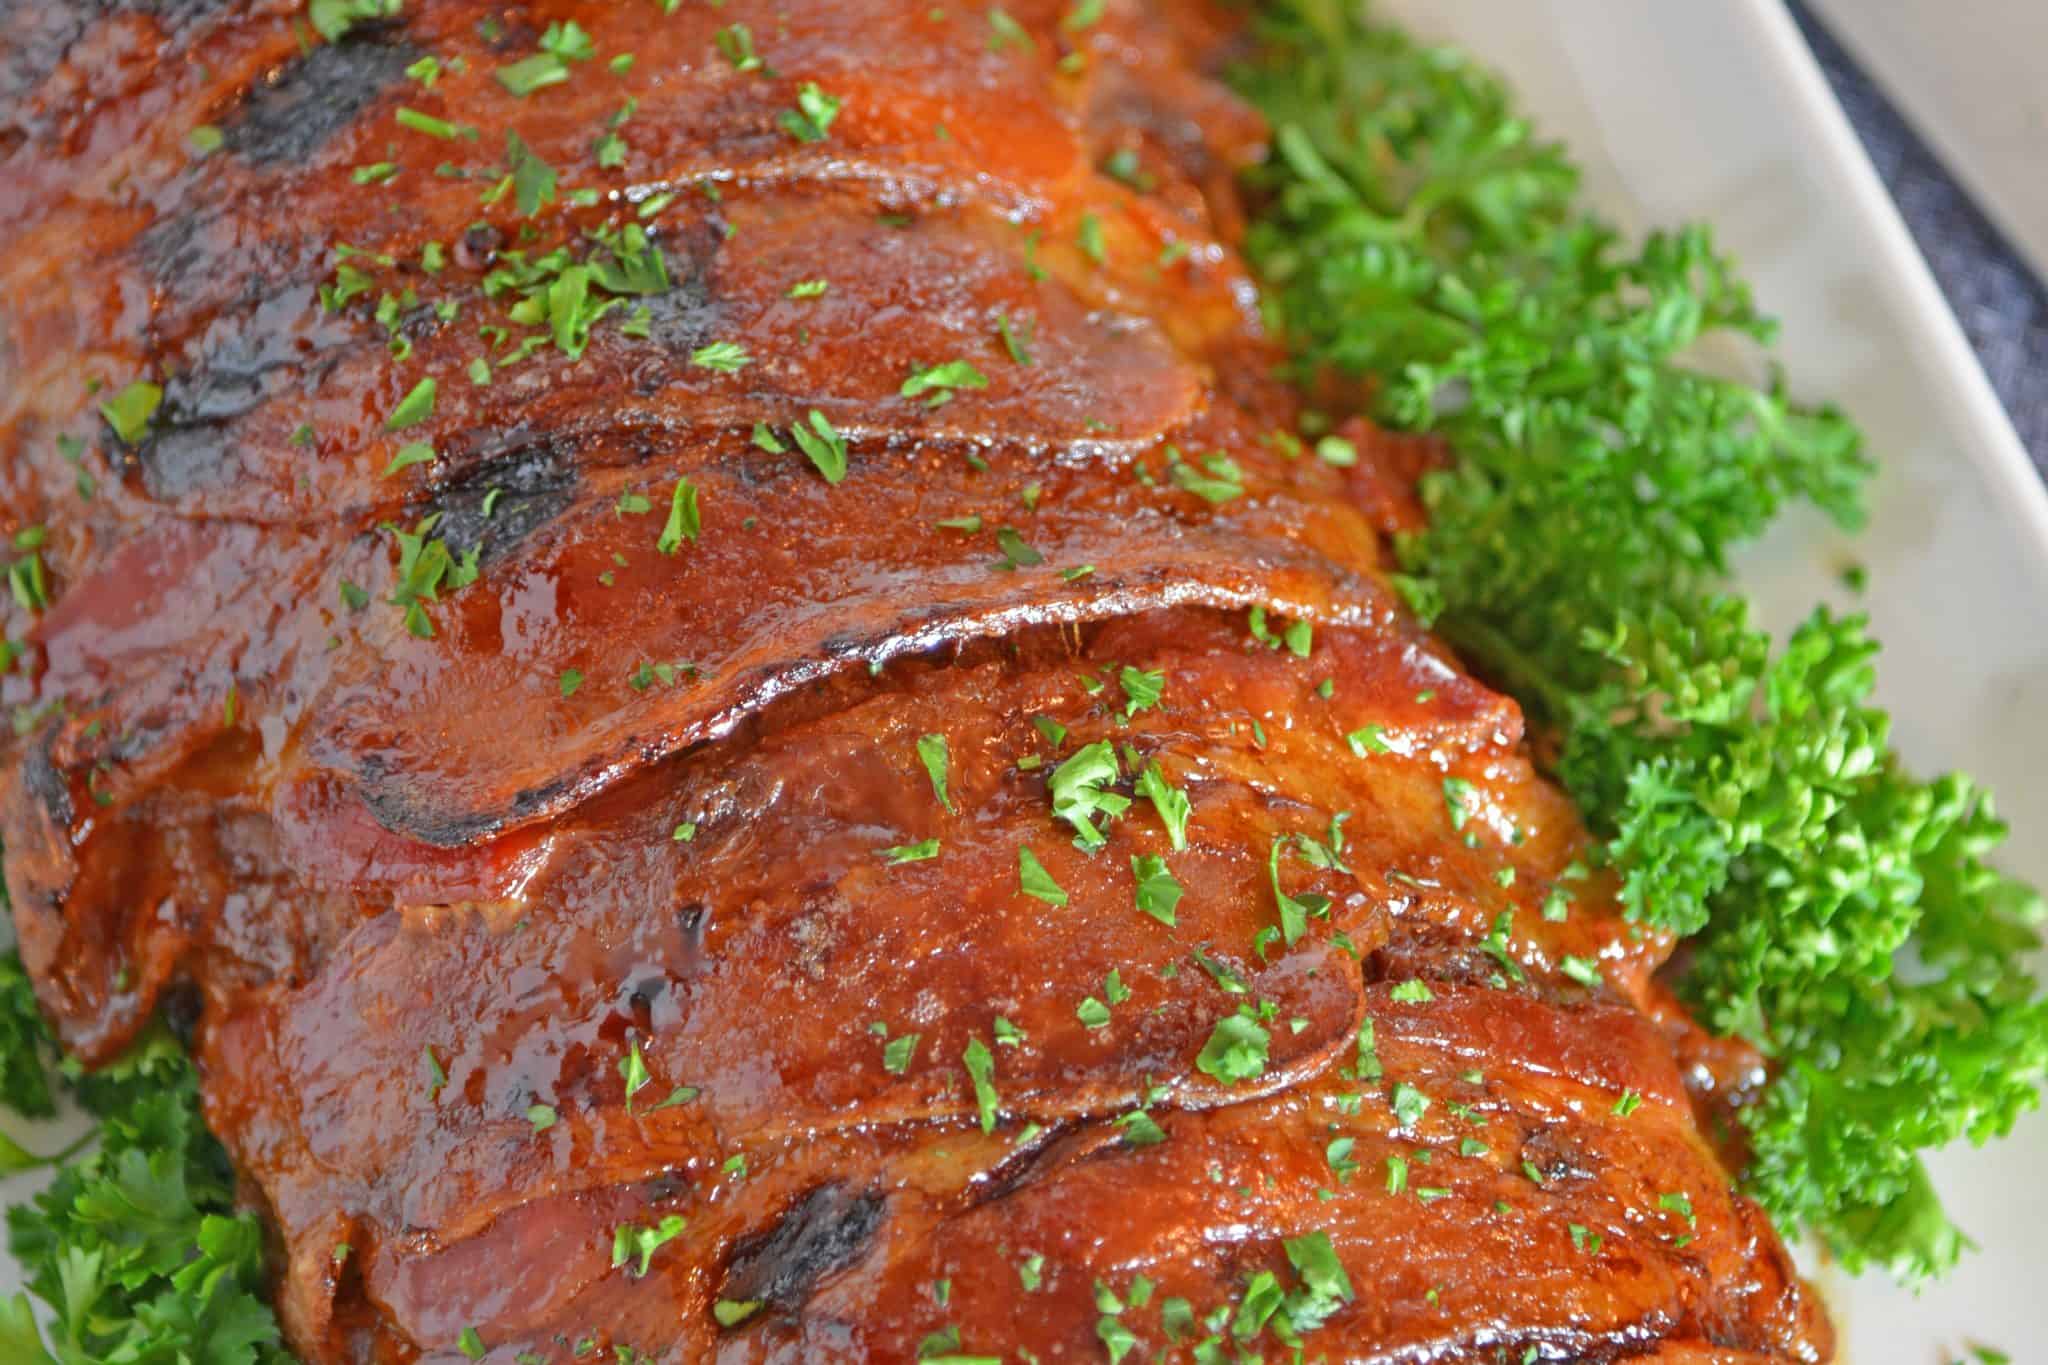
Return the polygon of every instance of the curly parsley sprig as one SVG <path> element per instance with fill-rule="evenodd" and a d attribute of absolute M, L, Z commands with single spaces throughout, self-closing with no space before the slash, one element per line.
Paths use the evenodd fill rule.
<path fill-rule="evenodd" d="M 1874 649 L 1861 620 L 1816 611 L 1780 649 L 1726 586 L 1726 554 L 1800 499 L 1853 526 L 1868 466 L 1857 429 L 1836 410 L 1795 405 L 1779 381 L 1749 385 L 1694 367 L 1697 343 L 1720 333 L 1767 346 L 1774 330 L 1703 226 L 1653 234 L 1633 250 L 1580 204 L 1576 168 L 1519 117 L 1502 83 L 1455 52 L 1422 46 L 1338 0 L 1278 0 L 1260 20 L 1261 49 L 1238 82 L 1273 122 L 1273 154 L 1252 178 L 1262 206 L 1246 243 L 1303 376 L 1369 375 L 1372 414 L 1386 426 L 1441 434 L 1453 455 L 1420 485 L 1430 527 L 1398 543 L 1403 588 L 1418 611 L 1523 701 L 1621 881 L 1628 915 L 1693 937 L 1682 985 L 1710 1025 L 1754 1040 L 1773 1061 L 1774 1079 L 1744 1117 L 1752 1152 L 1745 1183 L 1785 1226 L 1816 1229 L 1852 1269 L 1879 1263 L 1909 1282 L 1949 1269 L 1967 1242 L 1942 1213 L 1917 1154 L 1963 1136 L 1979 1143 L 2006 1132 L 2048 1075 L 2048 1004 L 2024 967 L 2041 901 L 1984 862 L 2005 832 L 1987 796 L 1959 775 L 1924 783 L 1903 772 L 1888 743 L 1888 718 L 1869 704 Z"/>
<path fill-rule="evenodd" d="M 47 1338 L 35 1320 L 27 1293 L 0 1300 L 0 1359 L 32 1365 L 167 1365 L 188 1360 L 229 1365 L 288 1365 L 276 1319 L 266 1299 L 263 1235 L 255 1214 L 236 1210 L 227 1155 L 201 1123 L 195 1068 L 178 1043 L 159 1025 L 119 1063 L 87 1077 L 68 1061 L 59 1070 L 79 1104 L 100 1119 L 95 1146 L 83 1156 L 59 1163 L 54 1181 L 31 1201 L 7 1210 L 8 1249 L 24 1271 L 29 1291 L 53 1310 Z M 53 1113 L 47 1062 L 57 1054 L 12 952 L 0 958 L 0 1097 L 23 1113 Z"/>

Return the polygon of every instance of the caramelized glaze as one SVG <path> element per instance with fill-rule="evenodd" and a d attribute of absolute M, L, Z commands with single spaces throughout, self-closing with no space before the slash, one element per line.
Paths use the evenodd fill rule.
<path fill-rule="evenodd" d="M 0 7 L 0 507 L 8 530 L 43 526 L 52 604 L 8 619 L 27 652 L 0 686 L 23 720 L 0 782 L 0 832 L 24 955 L 61 1037 L 90 1062 L 114 1057 L 172 991 L 195 991 L 207 1113 L 276 1234 L 279 1305 L 292 1347 L 307 1361 L 457 1361 L 466 1328 L 494 1359 L 907 1360 L 937 1351 L 1014 1360 L 1098 1359 L 1105 1285 L 1144 1357 L 1170 1347 L 1165 1302 L 1231 1315 L 1258 1271 L 1293 1284 L 1283 1241 L 1324 1233 L 1356 1291 L 1306 1345 L 1341 1360 L 1826 1360 L 1832 1343 L 1816 1304 L 1697 1126 L 1688 1081 L 1755 1062 L 1696 1036 L 1651 977 L 1671 945 L 1622 922 L 1566 801 L 1531 770 L 1518 712 L 1412 624 L 1385 578 L 1382 541 L 1418 516 L 1408 484 L 1429 453 L 1353 423 L 1354 466 L 1306 455 L 1234 239 L 1233 173 L 1261 152 L 1264 129 L 1214 78 L 1233 25 L 1196 4 L 1008 5 L 1015 31 L 975 7 L 906 3 L 471 3 L 419 0 L 328 45 L 282 0 L 31 3 Z M 598 321 L 580 358 L 546 344 L 478 386 L 463 377 L 507 307 L 480 287 L 505 262 L 644 221 L 670 286 Z M 1192 801 L 1185 850 L 1142 798 L 1086 853 L 1052 809 L 1049 775 L 1100 739 L 1117 751 L 1121 793 L 1150 764 Z M 477 579 L 421 604 L 430 639 L 392 602 L 400 531 L 428 521 Z M 569 19 L 595 42 L 565 81 L 516 99 L 493 76 Z M 559 200 L 529 220 L 490 188 L 510 129 L 559 174 Z M 1244 1005 L 1270 1038 L 1264 1068 L 1231 1084 L 1196 1064 L 1216 1025 Z M 94 408 L 145 376 L 166 391 L 145 440 L 121 442 Z M 1170 926 L 1134 905 L 1134 856 L 1162 857 L 1183 891 Z M 828 483 L 789 435 L 816 410 L 846 443 L 845 481 Z M 899 390 L 921 368 L 963 359 L 987 380 L 934 407 Z M 844 102 L 823 139 L 802 142 L 779 124 L 806 81 Z M 657 550 L 672 490 L 699 490 L 701 536 Z M 375 282 L 369 296 L 323 308 L 341 242 Z M 1327 908 L 1292 945 L 1276 933 L 1279 889 Z M 439 384 L 430 419 L 399 433 L 385 419 L 424 376 Z M 671 1217 L 680 1233 L 615 1265 L 615 1236 Z M 1250 609 L 1313 630 L 1307 655 L 1251 631 Z M 737 70 L 714 36 L 744 22 L 767 69 Z M 623 164 L 599 167 L 590 148 L 628 97 Z M 444 141 L 397 124 L 401 104 L 480 132 Z M 1054 906 L 1020 888 L 1026 847 L 1068 897 Z M 949 809 L 917 755 L 928 734 L 946 736 Z M 978 1098 L 962 1056 L 990 1047 L 994 1103 Z M 722 340 L 750 357 L 730 373 L 691 359 Z M 1158 705 L 1135 706 L 1125 668 L 1163 678 Z M 883 850 L 937 839 L 936 858 L 892 864 Z M 1239 488 L 1205 498 L 1175 464 Z M 885 1041 L 917 1034 L 906 1064 L 885 1067 Z M 430 53 L 444 68 L 430 89 L 405 71 Z M 387 474 L 411 440 L 436 458 Z"/>

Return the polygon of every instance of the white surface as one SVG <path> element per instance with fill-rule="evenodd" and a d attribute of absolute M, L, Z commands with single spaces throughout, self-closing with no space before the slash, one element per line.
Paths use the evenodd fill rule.
<path fill-rule="evenodd" d="M 1589 191 L 1622 224 L 1638 228 L 1697 218 L 1715 223 L 1721 244 L 1742 259 L 1763 306 L 1784 321 L 1781 351 L 1799 393 L 1837 401 L 1863 424 L 1880 465 L 1868 531 L 1851 541 L 1812 519 L 1786 526 L 1744 564 L 1743 579 L 1781 626 L 1822 598 L 1848 606 L 1834 571 L 1852 557 L 1870 568 L 1866 605 L 1882 642 L 1880 694 L 1896 715 L 1895 741 L 1916 769 L 1964 768 L 1993 786 L 2016 833 L 2005 858 L 2011 869 L 2048 884 L 2048 564 L 2048 499 L 1941 297 L 1798 34 L 1774 0 L 1383 0 L 1388 10 L 1419 30 L 1453 39 L 1511 77 L 1542 130 L 1564 141 L 1587 167 Z M 1931 1164 L 1952 1212 L 1983 1249 L 1956 1276 L 1916 1298 L 1877 1278 L 1820 1274 L 1836 1305 L 1850 1365 L 1937 1365 L 1972 1340 L 1998 1345 L 2018 1360 L 2040 1360 L 2048 1326 L 2048 1122 L 2038 1111 L 2003 1145 L 1943 1152 Z M 1841 0 L 1925 9 L 1937 21 L 1971 7 L 1920 0 Z M 2048 47 L 2025 53 L 2038 82 Z"/>
<path fill-rule="evenodd" d="M 1588 169 L 1588 188 L 1611 215 L 1634 227 L 1705 217 L 1746 264 L 1765 306 L 1785 321 L 1783 353 L 1800 392 L 1837 400 L 1863 423 L 1880 463 L 1869 530 L 1853 543 L 1812 521 L 1787 526 L 1745 565 L 1745 578 L 1779 624 L 1798 618 L 1819 597 L 1847 605 L 1834 572 L 1852 556 L 1871 570 L 1867 606 L 1886 645 L 1880 693 L 1898 715 L 1896 741 L 1917 768 L 1964 767 L 1993 785 L 2017 831 L 2008 860 L 2015 871 L 2048 882 L 2048 672 L 2048 499 L 1868 164 L 1787 17 L 1768 0 L 1387 0 L 1387 8 L 1422 30 L 1453 38 L 1511 75 L 1544 129 L 1566 141 Z M 2048 1120 L 2036 1113 L 2007 1144 L 1938 1156 L 1935 1175 L 1958 1219 L 1984 1248 L 1957 1277 L 1915 1299 L 1877 1279 L 1832 1280 L 1851 1365 L 1934 1365 L 1975 1339 L 2032 1360 L 2048 1330 Z"/>
<path fill-rule="evenodd" d="M 2048 275 L 2048 86 L 2043 63 L 2048 60 L 2048 5 L 2038 0 L 1811 0 L 1828 27 L 1870 73 L 2038 272 Z"/>

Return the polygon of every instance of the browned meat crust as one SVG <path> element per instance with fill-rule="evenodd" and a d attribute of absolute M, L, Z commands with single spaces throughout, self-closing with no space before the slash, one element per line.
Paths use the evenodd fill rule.
<path fill-rule="evenodd" d="M 33 715 L 0 780 L 0 830 L 25 958 L 68 1045 L 104 1060 L 174 991 L 196 990 L 208 1112 L 278 1234 L 280 1309 L 308 1361 L 458 1360 L 465 1327 L 500 1360 L 628 1349 L 659 1360 L 904 1360 L 935 1351 L 1012 1360 L 1096 1359 L 1122 1324 L 1145 1356 L 1233 1335 L 1247 1297 L 1300 1284 L 1282 1243 L 1325 1234 L 1354 1291 L 1306 1341 L 1331 1360 L 1826 1360 L 1830 1333 L 1777 1240 L 1697 1128 L 1654 970 L 1669 945 L 1620 923 L 1603 883 L 1574 875 L 1580 830 L 1526 760 L 1518 712 L 1409 624 L 1380 574 L 1380 538 L 1412 519 L 1413 452 L 1363 430 L 1352 468 L 1305 457 L 1238 258 L 1230 183 L 1263 131 L 1205 72 L 1229 28 L 1195 5 L 1114 3 L 1092 24 L 1062 6 L 747 0 L 496 5 L 423 0 L 332 45 L 311 40 L 293 3 L 0 4 L 0 506 L 8 529 L 45 525 L 53 594 L 3 695 Z M 466 367 L 551 326 L 515 327 L 499 273 L 644 221 L 668 287 L 624 296 L 576 358 L 547 343 L 473 386 Z M 1055 814 L 1048 775 L 1104 740 L 1122 793 L 1148 767 L 1190 798 L 1185 849 L 1142 793 L 1091 854 Z M 425 528 L 478 576 L 405 611 L 398 531 Z M 573 18 L 597 54 L 524 99 L 493 76 Z M 127 445 L 90 414 L 140 375 L 165 382 L 148 438 Z M 556 202 L 525 218 L 515 192 L 479 202 L 517 158 L 508 129 L 559 175 Z M 987 381 L 937 405 L 899 390 L 919 369 L 964 359 Z M 1166 923 L 1135 905 L 1134 856 L 1161 857 L 1183 893 Z M 845 481 L 827 482 L 790 434 L 815 411 L 845 444 Z M 1239 1009 L 1265 1063 L 1235 1072 L 1197 1059 Z M 782 126 L 807 81 L 844 104 L 820 140 Z M 701 536 L 656 546 L 681 479 L 698 490 Z M 439 381 L 430 418 L 399 434 L 385 420 L 424 376 Z M 401 104 L 480 132 L 443 141 L 396 122 Z M 763 67 L 721 55 L 716 30 L 746 23 Z M 1066 895 L 1058 906 L 1019 885 L 1023 848 Z M 917 754 L 930 734 L 947 738 L 945 804 Z M 1280 890 L 1311 912 L 1296 942 L 1278 933 Z M 323 307 L 342 264 L 364 272 L 361 296 Z M 702 364 L 715 342 L 744 346 L 741 368 Z M 882 851 L 928 840 L 938 856 L 895 864 Z M 435 458 L 387 474 L 411 440 Z"/>

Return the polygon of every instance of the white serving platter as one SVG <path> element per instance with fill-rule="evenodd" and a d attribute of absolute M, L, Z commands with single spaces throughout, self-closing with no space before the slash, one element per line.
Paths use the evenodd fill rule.
<path fill-rule="evenodd" d="M 1916 770 L 1965 769 L 1991 786 L 2015 831 L 2003 861 L 2012 870 L 2048 885 L 2048 496 L 1911 239 L 1790 18 L 1776 0 L 1383 0 L 1385 11 L 1416 31 L 1455 42 L 1509 77 L 1539 128 L 1565 142 L 1586 169 L 1588 190 L 1604 212 L 1631 230 L 1703 218 L 1745 265 L 1763 307 L 1783 320 L 1781 353 L 1797 393 L 1836 401 L 1862 424 L 1879 465 L 1867 531 L 1851 539 L 1815 518 L 1792 518 L 1743 562 L 1742 579 L 1776 626 L 1796 621 L 1818 600 L 1867 610 L 1883 643 L 1879 695 L 1895 716 L 1895 742 Z M 1952 1279 L 1914 1296 L 1873 1275 L 1853 1280 L 1813 1260 L 1813 1272 L 1836 1306 L 1848 1365 L 1939 1365 L 1980 1342 L 2032 1361 L 2048 1338 L 2048 1115 L 2036 1112 L 2002 1145 L 1945 1150 L 1930 1163 L 1952 1213 L 1981 1248 Z M 1857 600 L 1839 584 L 1839 569 L 1852 560 L 1868 567 L 1869 590 Z"/>
<path fill-rule="evenodd" d="M 1776 625 L 1792 623 L 1818 599 L 1867 610 L 1886 646 L 1879 692 L 1896 717 L 1895 741 L 1917 769 L 1964 768 L 1994 787 L 2015 830 L 2006 861 L 2010 869 L 2048 885 L 2048 496 L 1902 224 L 1786 13 L 1772 0 L 1383 0 L 1386 11 L 1422 33 L 1455 41 L 1509 76 L 1543 129 L 1566 142 L 1587 171 L 1588 190 L 1606 213 L 1630 229 L 1705 218 L 1746 265 L 1764 306 L 1784 321 L 1783 353 L 1795 390 L 1839 402 L 1863 424 L 1880 465 L 1868 530 L 1851 540 L 1814 518 L 1791 518 L 1743 563 L 1743 579 Z M 1931 1365 L 1964 1357 L 1966 1343 L 1993 1344 L 2026 1361 L 2048 1335 L 2048 1115 L 2036 1113 L 2005 1144 L 1940 1153 L 1931 1164 L 1952 1211 L 1981 1248 L 1955 1277 L 1915 1297 L 1874 1276 L 1852 1281 L 1815 1260 L 1813 1272 L 1838 1308 L 1849 1365 Z M 45 1151 L 77 1130 L 67 1125 L 10 1126 L 9 1131 Z M 1855 600 L 1839 584 L 1839 569 L 1852 560 L 1868 567 L 1869 591 Z M 0 1181 L 0 1203 L 23 1198 L 33 1177 Z M 0 1296 L 18 1287 L 18 1273 L 0 1251 Z"/>
<path fill-rule="evenodd" d="M 1812 0 L 1812 5 L 1833 34 L 1877 81 L 2001 230 L 2039 272 L 2048 273 L 2048 86 L 2040 63 L 2048 48 L 2048 7 L 2037 0 L 1970 0 L 1958 5 L 1937 5 L 1924 0 Z"/>

